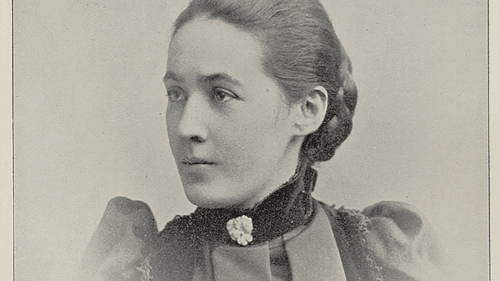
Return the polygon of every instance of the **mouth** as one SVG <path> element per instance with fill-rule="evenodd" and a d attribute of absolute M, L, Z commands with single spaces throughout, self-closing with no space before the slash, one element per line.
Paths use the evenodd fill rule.
<path fill-rule="evenodd" d="M 191 157 L 187 157 L 189 158 L 184 158 L 182 162 L 181 162 L 182 164 L 191 166 L 194 165 L 213 165 L 216 163 L 201 158 Z"/>

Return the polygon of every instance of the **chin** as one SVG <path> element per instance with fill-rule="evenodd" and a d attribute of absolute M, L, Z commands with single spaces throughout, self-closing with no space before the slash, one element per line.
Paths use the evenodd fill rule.
<path fill-rule="evenodd" d="M 191 203 L 199 207 L 204 208 L 223 208 L 237 206 L 241 204 L 238 199 L 229 197 L 229 192 L 224 191 L 224 190 L 219 183 L 215 189 L 214 186 L 207 184 L 201 184 L 199 183 L 195 184 L 192 183 L 188 184 L 184 184 L 184 191 L 187 198 Z"/>
<path fill-rule="evenodd" d="M 185 191 L 185 192 L 187 198 L 190 202 L 198 207 L 205 208 L 209 208 L 213 209 L 220 208 L 224 208 L 232 206 L 231 202 L 227 202 L 227 198 L 219 198 L 212 196 L 205 196 L 198 194 L 194 194 Z"/>

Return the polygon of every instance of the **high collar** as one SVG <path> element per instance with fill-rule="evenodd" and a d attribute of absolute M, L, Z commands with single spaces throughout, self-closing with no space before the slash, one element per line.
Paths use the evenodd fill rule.
<path fill-rule="evenodd" d="M 228 220 L 244 215 L 252 219 L 254 230 L 252 231 L 253 241 L 249 244 L 257 244 L 271 240 L 297 227 L 308 223 L 314 212 L 314 204 L 311 195 L 315 185 L 317 177 L 317 172 L 309 166 L 303 166 L 297 170 L 294 176 L 287 182 L 282 185 L 274 192 L 254 207 L 250 209 L 222 208 L 215 209 L 199 208 L 190 216 L 190 224 L 193 228 L 194 234 L 204 240 L 226 244 L 233 244 L 237 245 L 230 237 L 226 229 L 226 224 Z"/>

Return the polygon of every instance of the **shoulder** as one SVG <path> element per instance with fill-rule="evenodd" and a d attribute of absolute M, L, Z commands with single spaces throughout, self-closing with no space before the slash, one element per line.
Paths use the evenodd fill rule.
<path fill-rule="evenodd" d="M 359 247 L 358 251 L 352 255 L 362 262 L 366 262 L 375 275 L 381 274 L 384 280 L 447 280 L 448 276 L 445 269 L 444 256 L 438 239 L 433 229 L 422 213 L 412 205 L 400 202 L 384 201 L 368 207 L 361 211 L 343 208 L 335 209 L 332 205 L 329 208 L 343 231 L 345 239 L 351 240 L 347 242 L 352 251 Z"/>
<path fill-rule="evenodd" d="M 116 197 L 109 201 L 101 219 L 84 253 L 81 265 L 82 280 L 141 280 L 141 275 L 164 277 L 168 280 L 187 280 L 191 271 L 195 248 L 188 232 L 190 221 L 188 216 L 177 216 L 167 224 L 163 231 L 158 232 L 154 216 L 150 208 L 146 203 L 123 197 Z"/>
<path fill-rule="evenodd" d="M 154 241 L 158 232 L 155 220 L 150 208 L 146 203 L 140 201 L 136 201 L 123 197 L 116 197 L 109 201 L 102 217 L 85 251 L 82 261 L 82 275 L 84 280 L 92 280 L 98 276 L 104 277 L 115 276 L 122 280 L 134 280 L 137 274 L 137 262 L 143 258 L 145 249 Z"/>
<path fill-rule="evenodd" d="M 377 259 L 386 267 L 386 274 L 391 274 L 397 277 L 399 273 L 403 273 L 412 277 L 417 280 L 447 280 L 449 277 L 445 269 L 445 260 L 442 248 L 438 238 L 433 228 L 422 213 L 415 207 L 409 204 L 398 202 L 381 202 L 364 209 L 361 213 L 370 219 L 370 223 L 369 230 L 366 234 L 367 243 Z"/>

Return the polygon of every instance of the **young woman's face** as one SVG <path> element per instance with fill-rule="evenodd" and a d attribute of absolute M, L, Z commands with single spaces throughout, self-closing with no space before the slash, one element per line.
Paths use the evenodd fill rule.
<path fill-rule="evenodd" d="M 186 195 L 192 203 L 201 207 L 249 207 L 265 198 L 271 188 L 277 188 L 275 176 L 289 153 L 293 122 L 284 94 L 276 82 L 264 73 L 262 65 L 263 53 L 261 45 L 253 36 L 219 20 L 208 20 L 201 18 L 188 23 L 179 30 L 171 41 L 168 55 L 167 72 L 164 79 L 169 99 L 166 117 L 170 145 L 180 174 Z"/>

